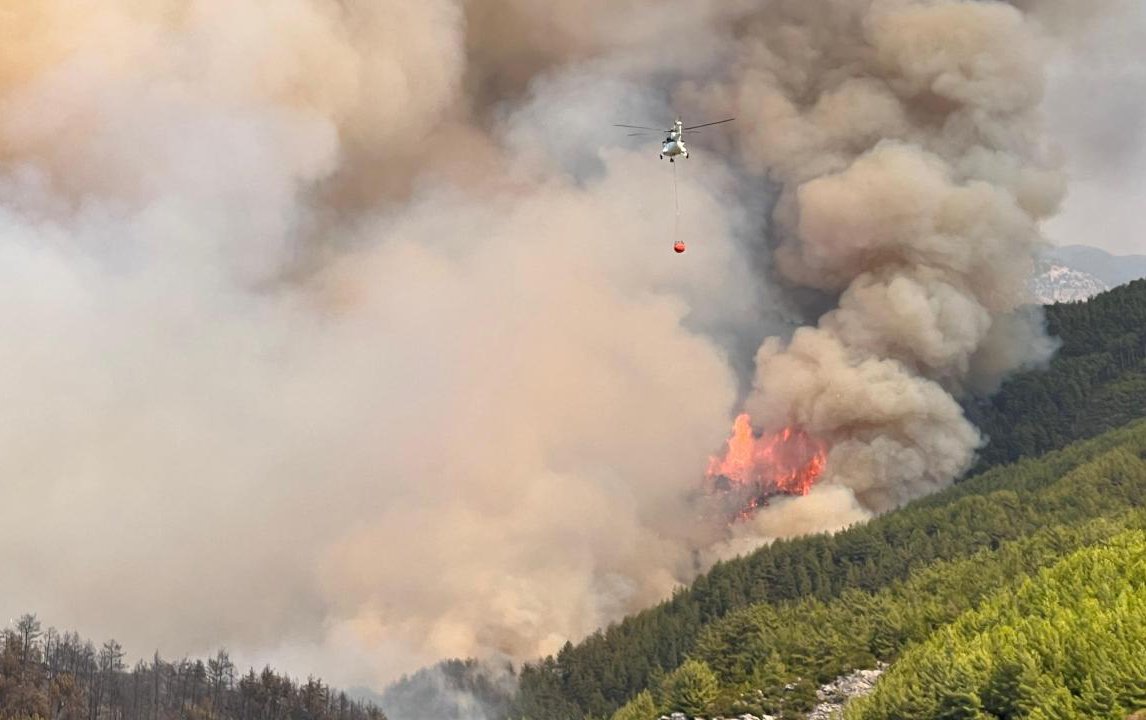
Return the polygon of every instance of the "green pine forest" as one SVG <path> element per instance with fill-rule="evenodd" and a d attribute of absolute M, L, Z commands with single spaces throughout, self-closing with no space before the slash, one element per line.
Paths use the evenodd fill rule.
<path fill-rule="evenodd" d="M 675 709 L 702 716 L 754 713 L 801 719 L 815 701 L 815 687 L 847 671 L 892 663 L 876 694 L 848 709 L 848 719 L 1013 718 L 1122 718 L 1146 707 L 1141 621 L 1142 607 L 1129 599 L 1142 592 L 1142 532 L 1146 527 L 1146 420 L 1146 356 L 1146 281 L 1136 281 L 1084 302 L 1047 307 L 1048 329 L 1063 343 L 1050 367 L 1018 374 L 990 399 L 968 403 L 967 412 L 989 438 L 974 475 L 947 490 L 844 532 L 778 542 L 749 556 L 719 565 L 665 602 L 563 648 L 555 655 L 522 667 L 509 715 L 514 720 L 581 719 L 643 720 Z M 1071 580 L 1073 569 L 1092 565 L 1096 574 Z M 996 628 L 989 637 L 978 638 L 978 629 Z"/>
<path fill-rule="evenodd" d="M 997 591 L 977 608 L 935 631 L 927 640 L 908 649 L 874 693 L 849 707 L 848 720 L 863 720 L 892 717 L 1007 718 L 1123 718 L 1128 711 L 1146 708 L 1146 533 L 1133 529 L 1075 552 L 1013 586 Z"/>
<path fill-rule="evenodd" d="M 1048 334 L 1063 341 L 1049 369 L 1025 372 L 1009 380 L 999 393 L 985 400 L 968 404 L 967 414 L 991 441 L 980 453 L 979 470 L 1001 463 L 1038 455 L 1081 438 L 1094 436 L 1146 414 L 1146 280 L 1139 280 L 1099 295 L 1088 302 L 1050 305 L 1046 309 Z"/>

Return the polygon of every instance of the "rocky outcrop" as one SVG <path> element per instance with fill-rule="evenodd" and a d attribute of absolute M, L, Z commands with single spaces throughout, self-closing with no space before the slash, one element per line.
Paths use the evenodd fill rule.
<path fill-rule="evenodd" d="M 851 699 L 865 695 L 871 692 L 877 680 L 886 669 L 886 665 L 881 664 L 877 669 L 859 670 L 837 678 L 833 681 L 822 686 L 817 692 L 818 704 L 808 716 L 808 720 L 832 720 L 839 717 L 843 707 Z"/>
<path fill-rule="evenodd" d="M 1043 264 L 1038 275 L 1031 280 L 1031 289 L 1037 301 L 1042 304 L 1050 304 L 1058 302 L 1071 302 L 1084 301 L 1110 288 L 1096 276 L 1058 264 Z"/>
<path fill-rule="evenodd" d="M 780 720 L 774 716 L 768 715 L 757 716 L 749 714 L 745 714 L 726 719 L 722 716 L 715 716 L 710 720 Z M 657 720 L 705 720 L 705 718 L 698 717 L 689 719 L 684 713 L 675 712 L 670 715 L 662 716 Z"/>
<path fill-rule="evenodd" d="M 808 720 L 838 720 L 845 704 L 852 699 L 870 693 L 878 679 L 888 667 L 882 662 L 876 669 L 858 670 L 839 677 L 817 689 L 818 703 L 807 716 Z M 730 718 L 715 716 L 710 720 L 780 720 L 774 716 L 768 715 L 756 716 L 749 713 Z M 663 715 L 657 720 L 706 720 L 700 717 L 689 718 L 685 713 L 674 712 L 669 715 Z"/>

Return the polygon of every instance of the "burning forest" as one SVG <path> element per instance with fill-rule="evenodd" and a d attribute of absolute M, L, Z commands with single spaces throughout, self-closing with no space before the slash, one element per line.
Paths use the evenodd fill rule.
<path fill-rule="evenodd" d="M 768 504 L 770 498 L 777 495 L 806 496 L 823 473 L 827 455 L 827 445 L 800 429 L 788 427 L 773 433 L 755 432 L 748 414 L 740 414 L 735 420 L 733 430 L 722 455 L 711 457 L 705 476 L 705 486 L 708 494 L 719 499 L 722 506 L 730 506 L 732 519 L 742 521 L 751 518 L 759 506 Z"/>
<path fill-rule="evenodd" d="M 992 392 L 1009 373 L 1045 362 L 1055 349 L 1025 291 L 1045 220 L 1055 214 L 1066 185 L 1041 117 L 1048 49 L 1104 3 L 859 0 L 748 3 L 635 0 L 360 0 L 233 3 L 216 0 L 106 0 L 86 3 L 8 2 L 2 15 L 17 41 L 0 45 L 0 473 L 6 480 L 0 524 L 14 541 L 0 544 L 1 605 L 13 616 L 30 608 L 70 626 L 177 657 L 218 647 L 304 675 L 317 666 L 336 684 L 376 686 L 444 657 L 536 658 L 663 598 L 698 573 L 696 558 L 749 550 L 782 536 L 835 529 L 947 486 L 969 467 L 983 438 L 961 411 L 963 399 Z M 735 118 L 694 159 L 669 166 L 608 124 L 671 116 Z M 679 182 L 681 255 L 668 251 L 674 178 Z M 723 517 L 697 524 L 697 494 L 717 500 Z"/>

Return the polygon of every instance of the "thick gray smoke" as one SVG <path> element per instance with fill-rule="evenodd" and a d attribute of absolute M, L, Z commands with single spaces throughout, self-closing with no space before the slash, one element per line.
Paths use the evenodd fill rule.
<path fill-rule="evenodd" d="M 528 659 L 663 596 L 695 573 L 694 551 L 713 549 L 727 533 L 698 524 L 687 500 L 711 451 L 721 445 L 759 343 L 785 326 L 792 290 L 812 291 L 829 312 L 788 339 L 769 339 L 758 352 L 749 409 L 761 427 L 797 423 L 833 442 L 828 480 L 809 497 L 769 508 L 747 540 L 842 525 L 948 483 L 968 465 L 980 437 L 959 413 L 958 394 L 991 389 L 1005 373 L 1048 356 L 1036 317 L 1024 314 L 1022 290 L 1040 228 L 1063 192 L 1038 120 L 1047 23 L 1000 3 L 945 0 L 546 3 L 535 0 L 306 0 L 238 4 L 212 0 L 109 0 L 79 3 L 11 3 L 2 13 L 12 41 L 0 46 L 0 443 L 1 608 L 118 639 L 133 652 L 200 653 L 225 644 L 240 658 L 373 687 L 439 657 L 500 653 Z M 694 158 L 677 165 L 686 256 L 673 256 L 673 174 L 652 147 L 610 133 L 611 122 L 665 123 L 676 111 L 698 121 L 736 114 L 737 123 L 694 142 Z M 761 269 L 775 250 L 774 281 Z"/>
<path fill-rule="evenodd" d="M 946 485 L 970 466 L 981 437 L 963 415 L 956 397 L 965 392 L 993 390 L 1007 372 L 1047 361 L 1054 346 L 1042 336 L 1040 315 L 1026 309 L 1025 281 L 1040 240 L 1038 223 L 1056 209 L 1064 187 L 1041 132 L 1042 50 L 1031 23 L 1015 8 L 1001 3 L 881 1 L 771 4 L 748 20 L 756 29 L 739 43 L 731 79 L 697 92 L 702 99 L 732 101 L 741 115 L 764 120 L 743 142 L 750 158 L 779 178 L 784 188 L 775 215 L 776 270 L 787 283 L 817 289 L 836 299 L 836 307 L 786 341 L 770 338 L 758 351 L 755 389 L 746 406 L 757 423 L 769 429 L 798 424 L 831 444 L 825 482 L 809 497 L 774 505 L 754 519 L 757 532 L 782 524 L 787 532 L 822 528 L 826 517 L 856 518 L 893 507 Z M 805 522 L 793 522 L 794 506 L 812 504 L 817 511 L 802 510 Z"/>

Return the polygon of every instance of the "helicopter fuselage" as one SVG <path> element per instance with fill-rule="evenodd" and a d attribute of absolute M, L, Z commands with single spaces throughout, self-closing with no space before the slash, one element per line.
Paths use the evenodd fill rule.
<path fill-rule="evenodd" d="M 688 152 L 681 140 L 665 140 L 662 146 L 661 157 L 668 157 L 671 159 L 677 156 L 688 157 Z"/>
<path fill-rule="evenodd" d="M 663 142 L 660 155 L 661 159 L 668 157 L 672 161 L 678 156 L 688 157 L 688 151 L 683 142 L 683 133 L 679 128 L 679 120 L 677 126 L 677 128 L 670 132 Z"/>

